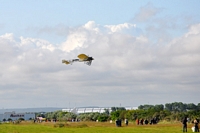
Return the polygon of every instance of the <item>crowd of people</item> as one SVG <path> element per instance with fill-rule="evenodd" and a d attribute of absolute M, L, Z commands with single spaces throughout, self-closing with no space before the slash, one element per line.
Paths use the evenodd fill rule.
<path fill-rule="evenodd" d="M 139 125 L 146 125 L 151 124 L 149 125 L 156 124 L 157 124 L 159 120 L 155 117 L 155 118 L 150 119 L 152 120 L 142 119 L 136 119 L 136 124 Z"/>
<path fill-rule="evenodd" d="M 156 124 L 157 124 L 159 120 L 155 117 L 155 118 L 150 119 L 152 120 L 144 119 L 136 119 L 136 125 L 146 125 L 151 124 L 149 125 Z M 119 119 L 118 118 L 115 122 L 117 127 L 121 127 L 121 120 Z M 128 122 L 129 124 L 128 119 L 124 119 L 124 122 L 126 126 L 128 126 Z M 112 123 L 112 120 L 109 122 Z"/>

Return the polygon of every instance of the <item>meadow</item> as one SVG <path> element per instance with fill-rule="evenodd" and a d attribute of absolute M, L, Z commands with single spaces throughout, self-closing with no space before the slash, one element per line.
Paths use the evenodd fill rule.
<path fill-rule="evenodd" d="M 57 123 L 49 122 L 36 123 L 30 122 L 22 122 L 18 124 L 8 123 L 1 123 L 0 126 L 0 132 L 3 133 L 178 133 L 182 132 L 182 127 L 181 123 L 166 123 L 162 122 L 158 124 L 154 125 L 136 125 L 136 124 L 132 122 L 131 121 L 127 127 L 123 122 L 121 127 L 117 127 L 116 128 L 115 123 L 103 122 L 55 122 Z M 189 124 L 188 127 L 188 132 L 192 132 L 191 128 L 193 124 Z"/>

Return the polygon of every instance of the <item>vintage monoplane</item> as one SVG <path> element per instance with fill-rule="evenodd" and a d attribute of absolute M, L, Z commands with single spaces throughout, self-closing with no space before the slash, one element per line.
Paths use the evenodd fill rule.
<path fill-rule="evenodd" d="M 72 64 L 74 62 L 83 62 L 88 65 L 90 66 L 92 62 L 93 59 L 94 61 L 93 57 L 90 57 L 84 54 L 79 54 L 78 57 L 79 59 L 66 60 L 62 60 L 62 63 L 68 64 Z"/>

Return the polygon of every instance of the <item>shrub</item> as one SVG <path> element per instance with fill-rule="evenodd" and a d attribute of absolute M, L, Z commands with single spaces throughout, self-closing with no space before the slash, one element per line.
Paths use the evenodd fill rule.
<path fill-rule="evenodd" d="M 17 120 L 24 121 L 24 118 L 20 118 Z"/>
<path fill-rule="evenodd" d="M 52 126 L 57 128 L 58 127 L 59 128 L 71 126 L 69 124 L 65 123 L 57 123 Z"/>
<path fill-rule="evenodd" d="M 100 114 L 102 115 L 98 116 L 98 121 L 100 122 L 104 122 L 108 120 L 109 116 L 104 114 Z"/>
<path fill-rule="evenodd" d="M 87 124 L 82 124 L 77 126 L 79 128 L 89 127 L 88 126 Z"/>

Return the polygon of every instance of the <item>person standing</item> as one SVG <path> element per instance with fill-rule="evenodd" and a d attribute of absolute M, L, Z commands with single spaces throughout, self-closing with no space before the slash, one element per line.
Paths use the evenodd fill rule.
<path fill-rule="evenodd" d="M 183 132 L 187 132 L 187 117 L 186 117 L 182 120 L 183 128 Z"/>
<path fill-rule="evenodd" d="M 194 122 L 195 132 L 199 132 L 198 122 L 199 124 L 199 122 L 197 118 L 194 120 Z"/>
<path fill-rule="evenodd" d="M 137 117 L 136 122 L 136 124 L 139 125 L 139 119 Z"/>
<path fill-rule="evenodd" d="M 125 123 L 127 127 L 128 125 L 128 119 L 125 119 Z"/>

